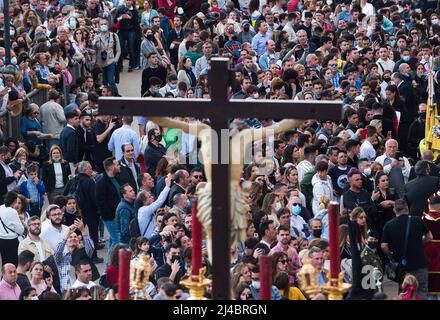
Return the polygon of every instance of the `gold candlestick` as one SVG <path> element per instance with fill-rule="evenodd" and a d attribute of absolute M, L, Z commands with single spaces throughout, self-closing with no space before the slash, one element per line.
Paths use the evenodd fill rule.
<path fill-rule="evenodd" d="M 150 262 L 150 256 L 148 255 L 141 254 L 139 260 L 134 266 L 134 271 L 132 279 L 132 285 L 134 289 L 134 300 L 138 300 L 138 293 L 144 290 L 148 282 L 149 278 L 152 273 L 152 268 Z"/>
<path fill-rule="evenodd" d="M 322 286 L 321 287 L 322 291 L 328 295 L 328 300 L 343 300 L 343 295 L 350 289 L 352 285 L 347 283 L 344 283 L 343 280 L 344 276 L 344 272 L 340 272 L 338 278 L 333 278 L 329 279 L 327 283 Z"/>
<path fill-rule="evenodd" d="M 204 268 L 200 268 L 199 273 L 198 275 L 192 275 L 190 269 L 188 272 L 190 275 L 187 279 L 180 281 L 180 284 L 184 286 L 189 289 L 190 296 L 187 300 L 204 300 L 204 293 L 207 286 L 211 285 L 212 281 L 206 278 L 205 279 L 206 267 L 202 267 Z"/>
<path fill-rule="evenodd" d="M 309 299 L 313 299 L 320 291 L 319 279 L 320 273 L 319 275 L 319 270 L 315 269 L 310 263 L 305 263 L 297 275 L 301 291 L 302 290 L 306 294 Z"/>

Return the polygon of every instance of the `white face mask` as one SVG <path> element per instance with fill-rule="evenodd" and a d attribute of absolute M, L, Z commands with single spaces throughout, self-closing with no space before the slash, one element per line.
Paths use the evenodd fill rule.
<path fill-rule="evenodd" d="M 433 19 L 432 21 L 432 25 L 437 25 L 439 20 L 437 19 Z"/>
<path fill-rule="evenodd" d="M 332 0 L 326 0 L 327 5 L 330 5 L 334 2 Z"/>
<path fill-rule="evenodd" d="M 260 281 L 254 281 L 253 279 L 252 284 L 252 285 L 255 289 L 259 290 L 260 288 Z"/>
<path fill-rule="evenodd" d="M 17 58 L 16 57 L 12 57 L 10 61 L 12 64 L 16 65 L 17 63 Z"/>
<path fill-rule="evenodd" d="M 364 170 L 364 174 L 368 176 L 372 175 L 371 174 L 371 168 L 367 168 Z"/>
<path fill-rule="evenodd" d="M 281 209 L 282 207 L 280 202 L 277 202 L 275 205 L 275 211 L 277 211 Z"/>
<path fill-rule="evenodd" d="M 259 98 L 259 94 L 258 93 L 254 93 L 256 94 L 253 94 L 253 98 L 258 99 Z"/>

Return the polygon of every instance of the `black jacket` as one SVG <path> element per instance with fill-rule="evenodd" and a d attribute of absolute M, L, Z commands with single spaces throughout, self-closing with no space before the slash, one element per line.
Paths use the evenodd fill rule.
<path fill-rule="evenodd" d="M 150 142 L 148 142 L 148 144 L 144 152 L 144 161 L 147 169 L 147 173 L 148 173 L 153 177 L 157 176 L 155 174 L 157 164 L 162 157 L 166 154 L 166 148 L 160 144 L 156 146 Z"/>
<path fill-rule="evenodd" d="M 179 185 L 175 183 L 171 186 L 167 201 L 169 207 L 171 207 L 173 206 L 172 201 L 173 197 L 177 194 L 181 193 L 185 194 L 186 192 L 186 190 L 184 189 Z"/>
<path fill-rule="evenodd" d="M 78 162 L 79 156 L 78 158 L 79 153 L 78 138 L 76 131 L 70 127 L 66 126 L 67 127 L 64 127 L 60 134 L 60 147 L 62 151 L 64 159 L 68 161 L 76 164 Z"/>
<path fill-rule="evenodd" d="M 93 135 L 91 131 L 91 129 L 86 130 L 86 134 L 84 137 L 84 129 L 80 126 L 79 126 L 76 131 L 78 136 L 78 148 L 79 152 L 78 157 L 79 161 L 85 160 L 86 161 L 91 161 L 92 159 L 93 145 L 94 145 L 93 140 Z"/>
<path fill-rule="evenodd" d="M 98 213 L 98 209 L 96 199 L 96 183 L 94 179 L 90 177 L 83 173 L 78 174 L 79 182 L 79 194 L 80 192 L 79 198 L 80 200 L 78 204 L 81 210 L 82 214 L 88 222 L 87 219 L 92 216 L 96 216 Z"/>
<path fill-rule="evenodd" d="M 362 207 L 367 215 L 370 221 L 374 221 L 377 220 L 377 213 L 375 205 L 371 198 L 371 194 L 364 189 L 363 189 L 358 193 L 354 192 L 349 189 L 343 193 L 343 205 L 345 209 L 352 210 L 357 207 Z"/>
<path fill-rule="evenodd" d="M 7 186 L 11 183 L 17 180 L 16 179 L 14 176 L 6 178 L 6 174 L 4 169 L 3 166 L 0 165 L 0 205 L 4 203 L 4 195 L 6 195 L 7 191 Z"/>
<path fill-rule="evenodd" d="M 120 201 L 120 196 L 119 192 L 113 184 L 111 180 L 105 172 L 97 177 L 96 182 L 96 203 L 98 210 L 98 212 L 103 220 L 113 220 L 115 217 L 116 209 Z M 122 183 L 116 178 L 116 179 L 121 187 Z"/>
<path fill-rule="evenodd" d="M 423 214 L 425 208 L 426 202 L 431 195 L 439 189 L 439 178 L 430 176 L 418 176 L 413 180 L 409 181 L 404 187 L 405 194 L 404 196 L 407 201 L 410 210 L 410 214 L 421 217 Z"/>
<path fill-rule="evenodd" d="M 52 192 L 55 188 L 56 180 L 55 173 L 54 164 L 47 161 L 43 164 L 41 171 L 41 178 L 48 193 Z M 69 176 L 71 173 L 70 167 L 67 161 L 63 161 L 65 162 L 61 162 L 61 166 L 63 175 L 63 181 L 65 187 L 68 184 Z"/>
<path fill-rule="evenodd" d="M 136 179 L 137 181 L 137 177 L 140 173 L 140 169 L 138 164 L 134 162 L 136 173 L 136 177 L 134 177 L 132 171 L 128 166 L 124 158 L 120 161 L 121 171 L 117 176 L 117 179 L 123 184 L 127 183 L 134 189 L 137 194 L 138 190 L 137 185 Z"/>
<path fill-rule="evenodd" d="M 392 135 L 393 138 L 397 138 L 396 131 L 395 133 L 394 126 L 392 120 L 391 120 L 387 118 L 382 115 L 374 115 L 372 119 L 382 120 L 382 133 L 385 137 L 387 135 L 388 131 L 391 131 Z"/>

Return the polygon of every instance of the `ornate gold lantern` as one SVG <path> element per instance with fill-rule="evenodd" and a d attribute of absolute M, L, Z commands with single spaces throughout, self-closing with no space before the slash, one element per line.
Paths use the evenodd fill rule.
<path fill-rule="evenodd" d="M 306 263 L 297 274 L 299 282 L 300 288 L 307 296 L 309 299 L 313 299 L 320 291 L 319 279 L 320 275 L 318 270 L 313 267 L 310 263 Z"/>
<path fill-rule="evenodd" d="M 149 278 L 152 273 L 152 267 L 150 263 L 150 256 L 148 255 L 141 254 L 138 261 L 134 266 L 134 270 L 132 278 L 132 285 L 134 289 L 134 300 L 138 300 L 138 296 L 141 291 L 145 288 L 149 280 Z"/>

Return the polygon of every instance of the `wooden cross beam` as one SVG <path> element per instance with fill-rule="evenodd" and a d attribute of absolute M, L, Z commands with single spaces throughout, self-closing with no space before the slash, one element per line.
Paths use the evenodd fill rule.
<path fill-rule="evenodd" d="M 342 103 L 338 101 L 303 101 L 281 100 L 228 100 L 229 76 L 228 64 L 229 58 L 212 58 L 209 76 L 210 94 L 210 99 L 185 99 L 151 98 L 103 97 L 99 98 L 99 108 L 101 114 L 112 115 L 136 115 L 143 116 L 184 117 L 209 118 L 211 128 L 216 132 L 218 137 L 222 136 L 220 130 L 229 128 L 229 120 L 235 118 L 283 118 L 340 120 L 342 116 Z M 230 219 L 225 218 L 230 209 L 229 172 L 228 164 L 213 164 L 212 171 L 212 221 L 213 259 L 213 299 L 230 300 Z M 223 151 L 220 142 L 217 146 L 219 155 L 230 150 Z"/>

